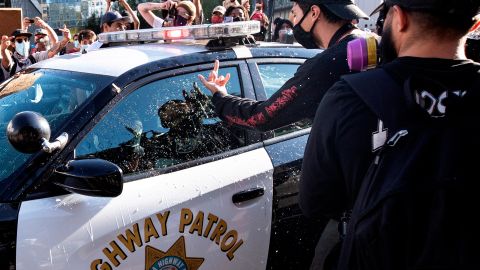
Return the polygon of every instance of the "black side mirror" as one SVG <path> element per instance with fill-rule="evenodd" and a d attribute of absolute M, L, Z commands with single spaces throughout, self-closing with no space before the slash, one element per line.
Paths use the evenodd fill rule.
<path fill-rule="evenodd" d="M 67 164 L 56 169 L 54 175 L 53 183 L 61 187 L 66 190 L 71 192 L 89 196 L 106 197 L 115 197 L 121 194 L 123 187 L 123 173 L 120 167 L 108 161 L 100 159 L 85 159 L 83 160 L 72 160 L 67 162 Z"/>

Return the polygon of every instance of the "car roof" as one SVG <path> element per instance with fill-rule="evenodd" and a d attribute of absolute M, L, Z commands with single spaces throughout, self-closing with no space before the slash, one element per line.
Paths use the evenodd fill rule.
<path fill-rule="evenodd" d="M 113 76 L 118 76 L 135 67 L 151 62 L 173 57 L 189 54 L 207 51 L 204 45 L 194 44 L 165 44 L 151 43 L 153 44 L 130 45 L 110 47 L 92 51 L 84 54 L 79 53 L 69 54 L 39 62 L 31 66 L 31 68 L 38 68 L 55 69 L 79 72 Z"/>
<path fill-rule="evenodd" d="M 238 59 L 244 58 L 259 57 L 258 53 L 258 49 L 267 48 L 265 57 L 271 57 L 280 53 L 268 49 L 297 50 L 309 51 L 298 44 L 290 45 L 278 43 L 266 42 L 259 42 L 254 46 L 249 48 L 240 45 L 229 48 L 214 50 L 209 50 L 204 43 L 190 42 L 181 42 L 165 43 L 161 42 L 159 43 L 153 43 L 129 45 L 127 44 L 98 49 L 84 54 L 76 53 L 64 55 L 36 63 L 28 68 L 34 68 L 53 69 L 95 74 L 117 77 L 133 69 L 156 61 L 198 53 L 204 53 L 209 52 L 213 54 L 217 52 L 233 51 Z M 310 56 L 313 51 L 305 53 Z M 252 51 L 257 51 L 256 53 L 252 55 Z"/>

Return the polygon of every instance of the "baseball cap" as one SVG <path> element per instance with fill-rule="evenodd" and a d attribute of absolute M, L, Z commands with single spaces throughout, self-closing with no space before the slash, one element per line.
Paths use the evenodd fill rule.
<path fill-rule="evenodd" d="M 476 0 L 386 0 L 378 7 L 373 11 L 371 15 L 376 13 L 386 6 L 390 6 L 397 5 L 404 8 L 413 10 L 434 12 L 440 15 L 444 15 L 448 17 L 461 17 L 466 16 L 473 17 L 478 14 L 480 6 L 480 1 Z"/>
<path fill-rule="evenodd" d="M 180 7 L 184 8 L 188 12 L 191 17 L 191 18 L 195 19 L 196 17 L 196 8 L 194 4 L 190 1 L 182 1 L 177 4 L 177 8 Z"/>
<path fill-rule="evenodd" d="M 324 6 L 328 9 L 333 13 L 339 17 L 346 20 L 361 19 L 369 19 L 369 16 L 364 12 L 357 6 L 355 4 L 352 0 L 293 0 L 291 1 L 310 4 L 316 5 L 320 4 Z"/>
<path fill-rule="evenodd" d="M 39 28 L 40 29 L 36 29 L 34 33 L 34 35 L 48 35 L 47 31 L 45 29 Z"/>
<path fill-rule="evenodd" d="M 218 12 L 222 14 L 223 15 L 224 15 L 226 11 L 225 7 L 221 6 L 217 6 L 213 9 L 212 13 Z"/>
<path fill-rule="evenodd" d="M 119 12 L 115 11 L 107 11 L 102 17 L 101 21 L 101 25 L 103 25 L 105 23 L 112 23 L 118 21 L 131 22 L 131 20 L 129 16 L 122 16 Z"/>
<path fill-rule="evenodd" d="M 11 35 L 12 36 L 16 37 L 20 36 L 24 36 L 29 38 L 33 35 L 25 30 L 21 29 L 17 29 L 13 31 Z"/>

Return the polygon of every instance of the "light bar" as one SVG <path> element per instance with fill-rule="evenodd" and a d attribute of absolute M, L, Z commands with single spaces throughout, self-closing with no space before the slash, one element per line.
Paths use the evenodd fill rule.
<path fill-rule="evenodd" d="M 127 42 L 150 41 L 158 41 L 162 40 L 166 41 L 188 39 L 196 40 L 213 39 L 223 37 L 235 37 L 251 35 L 260 32 L 260 22 L 253 20 L 251 21 L 236 22 L 217 24 L 210 24 L 187 26 L 154 28 L 148 29 L 122 31 L 105 33 L 99 34 L 99 41 L 103 43 Z"/>

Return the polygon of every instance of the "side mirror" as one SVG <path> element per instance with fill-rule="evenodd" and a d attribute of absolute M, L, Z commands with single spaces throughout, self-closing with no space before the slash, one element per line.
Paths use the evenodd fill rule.
<path fill-rule="evenodd" d="M 55 170 L 54 175 L 53 183 L 61 187 L 66 190 L 71 192 L 89 196 L 106 197 L 115 197 L 121 194 L 123 187 L 123 173 L 120 167 L 108 161 L 100 159 L 86 159 L 82 160 L 74 160 L 68 161 L 66 165 L 60 167 Z"/>

